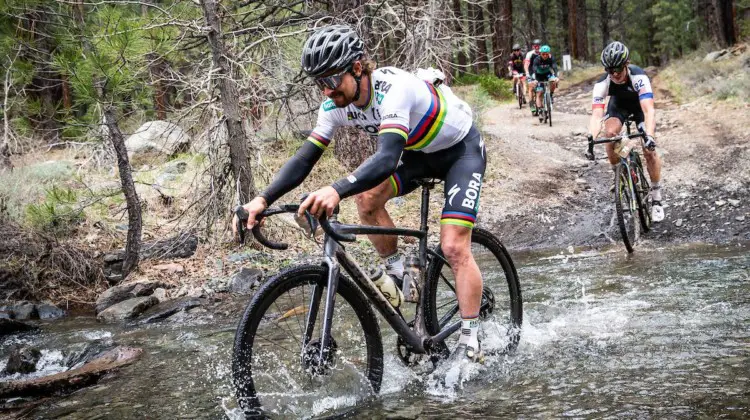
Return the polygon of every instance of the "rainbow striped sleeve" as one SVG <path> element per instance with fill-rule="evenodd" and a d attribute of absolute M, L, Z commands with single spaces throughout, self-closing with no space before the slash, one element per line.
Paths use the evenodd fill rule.
<path fill-rule="evenodd" d="M 409 131 L 408 127 L 398 124 L 381 124 L 379 132 L 379 136 L 385 133 L 392 133 L 397 134 L 401 136 L 406 140 L 408 139 Z"/>
<path fill-rule="evenodd" d="M 473 229 L 476 219 L 476 218 L 473 214 L 460 212 L 450 211 L 444 211 L 441 216 L 441 224 L 445 224 L 461 226 Z"/>
<path fill-rule="evenodd" d="M 313 131 L 313 133 L 312 131 L 306 140 L 310 141 L 318 147 L 325 151 L 330 143 L 330 139 L 327 139 L 319 134 Z"/>

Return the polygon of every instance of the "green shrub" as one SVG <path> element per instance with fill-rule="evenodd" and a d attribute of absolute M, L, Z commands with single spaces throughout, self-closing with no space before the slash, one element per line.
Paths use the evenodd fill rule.
<path fill-rule="evenodd" d="M 27 223 L 33 228 L 57 236 L 63 236 L 70 233 L 74 228 L 84 220 L 83 211 L 76 206 L 77 202 L 77 195 L 75 191 L 69 188 L 61 188 L 53 186 L 46 191 L 46 196 L 44 202 L 40 204 L 31 204 L 27 205 L 26 210 Z"/>
<path fill-rule="evenodd" d="M 454 84 L 458 86 L 464 86 L 478 84 L 491 96 L 495 99 L 500 100 L 510 100 L 513 96 L 511 89 L 511 81 L 507 79 L 501 79 L 490 73 L 482 73 L 480 74 L 463 74 L 455 78 Z"/>

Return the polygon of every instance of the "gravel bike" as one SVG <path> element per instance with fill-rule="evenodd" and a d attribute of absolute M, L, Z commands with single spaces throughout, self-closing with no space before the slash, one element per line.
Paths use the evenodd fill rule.
<path fill-rule="evenodd" d="M 312 409 L 326 403 L 351 405 L 379 393 L 384 369 L 383 343 L 375 309 L 397 335 L 395 353 L 405 365 L 433 366 L 446 357 L 457 344 L 460 319 L 454 275 L 439 246 L 427 248 L 429 192 L 439 181 L 426 179 L 420 181 L 422 192 L 420 229 L 390 228 L 339 223 L 337 212 L 329 219 L 322 217 L 317 220 L 307 215 L 309 222 L 318 223 L 325 233 L 322 244 L 325 255 L 319 263 L 298 265 L 285 269 L 262 285 L 247 306 L 237 328 L 233 350 L 232 373 L 238 402 L 247 417 L 310 415 Z M 472 252 L 484 277 L 480 311 L 483 350 L 487 355 L 507 353 L 515 350 L 519 342 L 522 322 L 522 299 L 517 273 L 511 257 L 500 241 L 488 231 L 475 227 L 472 232 Z M 418 238 L 419 274 L 415 282 L 418 295 L 415 304 L 406 302 L 397 307 L 392 306 L 370 279 L 358 262 L 347 252 L 344 243 L 354 241 L 359 234 L 398 235 Z M 288 245 L 267 240 L 257 223 L 252 232 L 258 242 L 272 249 L 285 249 Z M 299 205 L 288 205 L 268 208 L 259 218 L 287 212 L 297 212 Z M 241 206 L 236 211 L 243 226 L 249 216 Z"/>
<path fill-rule="evenodd" d="M 536 91 L 543 91 L 542 100 L 542 109 L 538 110 L 538 115 L 540 123 L 549 123 L 550 128 L 552 125 L 552 103 L 549 85 L 551 83 L 547 81 L 543 81 L 537 83 Z"/>
<path fill-rule="evenodd" d="M 631 125 L 632 121 L 629 117 L 624 124 L 626 133 L 610 138 L 588 139 L 588 150 L 587 157 L 591 160 L 595 160 L 593 149 L 595 144 L 616 143 L 614 151 L 620 155 L 620 161 L 615 168 L 614 196 L 616 216 L 622 238 L 628 253 L 634 252 L 634 247 L 640 236 L 640 227 L 645 232 L 649 231 L 652 223 L 651 216 L 652 201 L 650 195 L 650 184 L 644 170 L 640 156 L 633 146 L 631 139 L 640 138 L 641 142 L 645 141 L 645 133 L 639 127 L 636 133 L 631 133 Z M 636 222 L 636 213 L 640 222 Z"/>
<path fill-rule="evenodd" d="M 514 92 L 519 105 L 519 109 L 522 109 L 524 104 L 527 102 L 525 97 L 524 90 L 523 82 L 526 76 L 519 74 L 514 74 L 513 76 L 514 88 Z"/>

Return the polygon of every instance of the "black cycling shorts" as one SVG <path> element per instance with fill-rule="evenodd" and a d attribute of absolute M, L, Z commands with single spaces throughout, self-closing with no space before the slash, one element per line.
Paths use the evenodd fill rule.
<path fill-rule="evenodd" d="M 483 140 L 479 130 L 473 125 L 463 140 L 450 148 L 431 153 L 426 153 L 415 151 L 404 151 L 400 164 L 395 173 L 389 178 L 394 190 L 394 196 L 402 196 L 416 189 L 419 185 L 416 181 L 422 178 L 435 178 L 445 181 L 444 195 L 445 201 L 440 223 L 467 227 L 471 229 L 475 224 L 479 206 L 480 194 L 486 166 L 486 153 Z"/>
<path fill-rule="evenodd" d="M 552 73 L 543 73 L 545 74 L 539 73 L 535 73 L 533 77 L 535 81 L 540 82 L 545 82 L 549 81 L 550 78 L 553 77 Z"/>
<path fill-rule="evenodd" d="M 623 125 L 628 116 L 632 115 L 631 120 L 638 124 L 644 122 L 644 115 L 640 105 L 640 101 L 636 99 L 636 100 L 627 101 L 622 99 L 618 100 L 616 96 L 611 96 L 607 108 L 605 119 L 612 117 L 617 118 Z"/>

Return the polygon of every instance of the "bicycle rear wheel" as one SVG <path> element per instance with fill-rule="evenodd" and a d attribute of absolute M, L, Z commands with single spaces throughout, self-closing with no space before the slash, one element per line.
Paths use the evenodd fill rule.
<path fill-rule="evenodd" d="M 621 236 L 628 252 L 630 253 L 634 252 L 634 247 L 639 235 L 639 222 L 636 221 L 636 213 L 632 201 L 634 195 L 629 182 L 630 175 L 628 173 L 626 166 L 621 163 L 616 166 L 615 183 L 615 203 L 616 215 Z"/>
<path fill-rule="evenodd" d="M 523 99 L 522 84 L 519 79 L 516 83 L 516 95 L 518 100 L 519 108 L 520 109 L 524 108 L 523 107 Z"/>
<path fill-rule="evenodd" d="M 516 270 L 509 254 L 500 241 L 491 233 L 480 228 L 474 228 L 472 235 L 472 253 L 478 265 L 483 278 L 482 306 L 480 312 L 480 339 L 485 353 L 489 355 L 510 352 L 516 349 L 520 338 L 523 314 L 521 290 Z M 425 320 L 428 333 L 434 335 L 441 331 L 443 327 L 450 325 L 461 319 L 455 292 L 455 278 L 450 266 L 444 258 L 442 249 L 438 246 L 435 251 L 437 255 L 432 257 L 427 269 L 424 300 Z M 447 355 L 455 348 L 459 334 L 454 334 L 445 340 L 443 347 L 443 355 Z"/>
<path fill-rule="evenodd" d="M 639 219 L 644 232 L 649 232 L 652 224 L 651 214 L 652 200 L 650 196 L 650 184 L 643 168 L 642 161 L 637 153 L 633 153 L 633 164 L 636 170 L 638 181 L 636 188 L 637 194 Z"/>
<path fill-rule="evenodd" d="M 327 267 L 307 265 L 295 267 L 279 274 L 270 280 L 256 293 L 244 313 L 235 336 L 232 370 L 237 399 L 246 416 L 256 417 L 261 416 L 295 417 L 324 414 L 326 407 L 321 407 L 321 400 L 333 397 L 335 405 L 351 405 L 378 392 L 382 381 L 383 361 L 382 343 L 377 319 L 367 299 L 347 277 L 340 276 L 336 298 L 331 331 L 332 343 L 324 358 L 320 358 L 321 339 L 327 287 Z M 305 327 L 309 319 L 314 327 L 308 341 L 304 337 Z M 311 312 L 316 316 L 307 318 Z"/>

